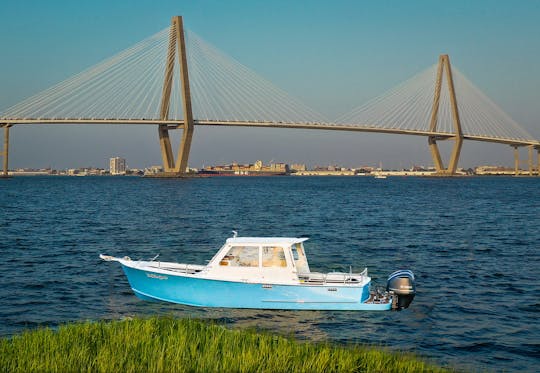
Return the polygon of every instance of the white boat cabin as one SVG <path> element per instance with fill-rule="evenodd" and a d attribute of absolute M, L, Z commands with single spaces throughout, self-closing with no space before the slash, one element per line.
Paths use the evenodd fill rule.
<path fill-rule="evenodd" d="M 207 266 L 207 272 L 208 276 L 222 279 L 239 280 L 250 282 L 270 281 L 274 283 L 299 283 L 299 273 L 309 273 L 310 271 L 303 244 L 308 238 L 288 238 L 276 237 L 269 238 L 247 237 L 228 238 L 225 244 L 212 259 Z"/>
<path fill-rule="evenodd" d="M 266 238 L 256 237 L 235 237 L 227 239 L 225 244 L 211 260 L 205 270 L 205 277 L 223 280 L 240 281 L 251 283 L 298 284 L 303 283 L 317 285 L 333 283 L 355 286 L 368 283 L 370 279 L 367 275 L 367 268 L 361 273 L 350 273 L 335 272 L 327 273 L 311 272 L 309 266 L 303 244 L 309 238 L 270 237 Z"/>

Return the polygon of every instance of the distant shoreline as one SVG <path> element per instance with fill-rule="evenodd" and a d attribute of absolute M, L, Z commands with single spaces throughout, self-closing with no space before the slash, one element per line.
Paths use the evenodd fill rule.
<path fill-rule="evenodd" d="M 216 175 L 191 173 L 191 174 L 182 175 L 164 174 L 166 175 L 154 174 L 143 175 L 137 174 L 116 175 L 106 174 L 77 174 L 73 175 L 65 174 L 58 174 L 43 172 L 24 172 L 10 171 L 7 178 L 20 177 L 112 177 L 116 178 L 121 177 L 133 177 L 156 178 L 160 179 L 167 178 L 235 178 L 258 177 L 285 177 L 289 176 L 296 177 L 373 177 L 378 174 L 388 177 L 394 178 L 417 177 L 435 178 L 446 177 L 486 177 L 490 176 L 505 177 L 540 177 L 536 174 L 530 175 L 528 171 L 522 171 L 517 176 L 513 173 L 495 173 L 473 174 L 441 175 L 434 172 L 419 172 L 387 171 L 379 173 L 366 174 L 362 173 L 332 172 L 313 172 L 291 173 L 286 175 L 256 174 L 245 174 L 241 175 L 229 174 L 222 174 Z"/>

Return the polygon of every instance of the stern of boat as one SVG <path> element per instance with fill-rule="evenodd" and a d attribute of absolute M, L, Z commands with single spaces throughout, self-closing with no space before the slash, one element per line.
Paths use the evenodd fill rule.
<path fill-rule="evenodd" d="M 386 290 L 392 298 L 392 309 L 397 310 L 401 310 L 409 307 L 415 297 L 416 291 L 415 278 L 413 272 L 409 270 L 399 270 L 394 272 L 388 277 Z"/>

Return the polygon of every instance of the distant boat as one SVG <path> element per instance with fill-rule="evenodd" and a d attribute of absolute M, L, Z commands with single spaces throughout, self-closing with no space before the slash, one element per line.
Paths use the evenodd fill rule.
<path fill-rule="evenodd" d="M 360 273 L 334 272 L 327 273 L 311 272 L 303 245 L 307 238 L 274 237 L 234 237 L 228 239 L 207 265 L 184 264 L 152 260 L 146 261 L 132 260 L 128 257 L 120 258 L 104 255 L 99 256 L 106 261 L 116 261 L 120 263 L 135 294 L 142 299 L 163 301 L 193 306 L 268 309 L 313 310 L 386 310 L 407 308 L 415 296 L 414 274 L 410 271 L 396 271 L 388 279 L 386 291 L 371 290 L 371 280 L 366 269 Z"/>

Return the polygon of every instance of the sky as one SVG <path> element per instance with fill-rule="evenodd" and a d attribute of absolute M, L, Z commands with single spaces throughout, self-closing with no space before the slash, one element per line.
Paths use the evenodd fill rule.
<path fill-rule="evenodd" d="M 536 138 L 540 139 L 540 70 L 540 1 L 397 1 L 260 1 L 134 0 L 130 1 L 2 0 L 0 43 L 0 111 L 81 71 L 167 27 L 173 15 L 182 15 L 186 27 L 293 96 L 331 118 L 347 112 L 395 86 L 437 62 L 439 54 L 449 54 L 453 64 L 509 115 Z M 432 164 L 426 137 L 380 134 L 284 129 L 237 128 L 196 128 L 189 163 L 193 167 L 234 162 L 247 163 L 257 160 L 315 165 L 376 166 L 382 163 L 384 168 L 398 168 Z M 12 128 L 10 134 L 10 168 L 29 167 L 71 168 L 92 166 L 106 168 L 110 157 L 119 156 L 127 159 L 128 167 L 139 168 L 162 164 L 155 126 L 65 125 L 20 125 Z M 485 164 L 513 166 L 513 151 L 509 146 L 465 141 L 459 165 L 466 168 Z M 444 145 L 443 156 L 449 156 L 449 146 Z M 527 152 L 523 149 L 520 156 L 525 159 Z"/>

